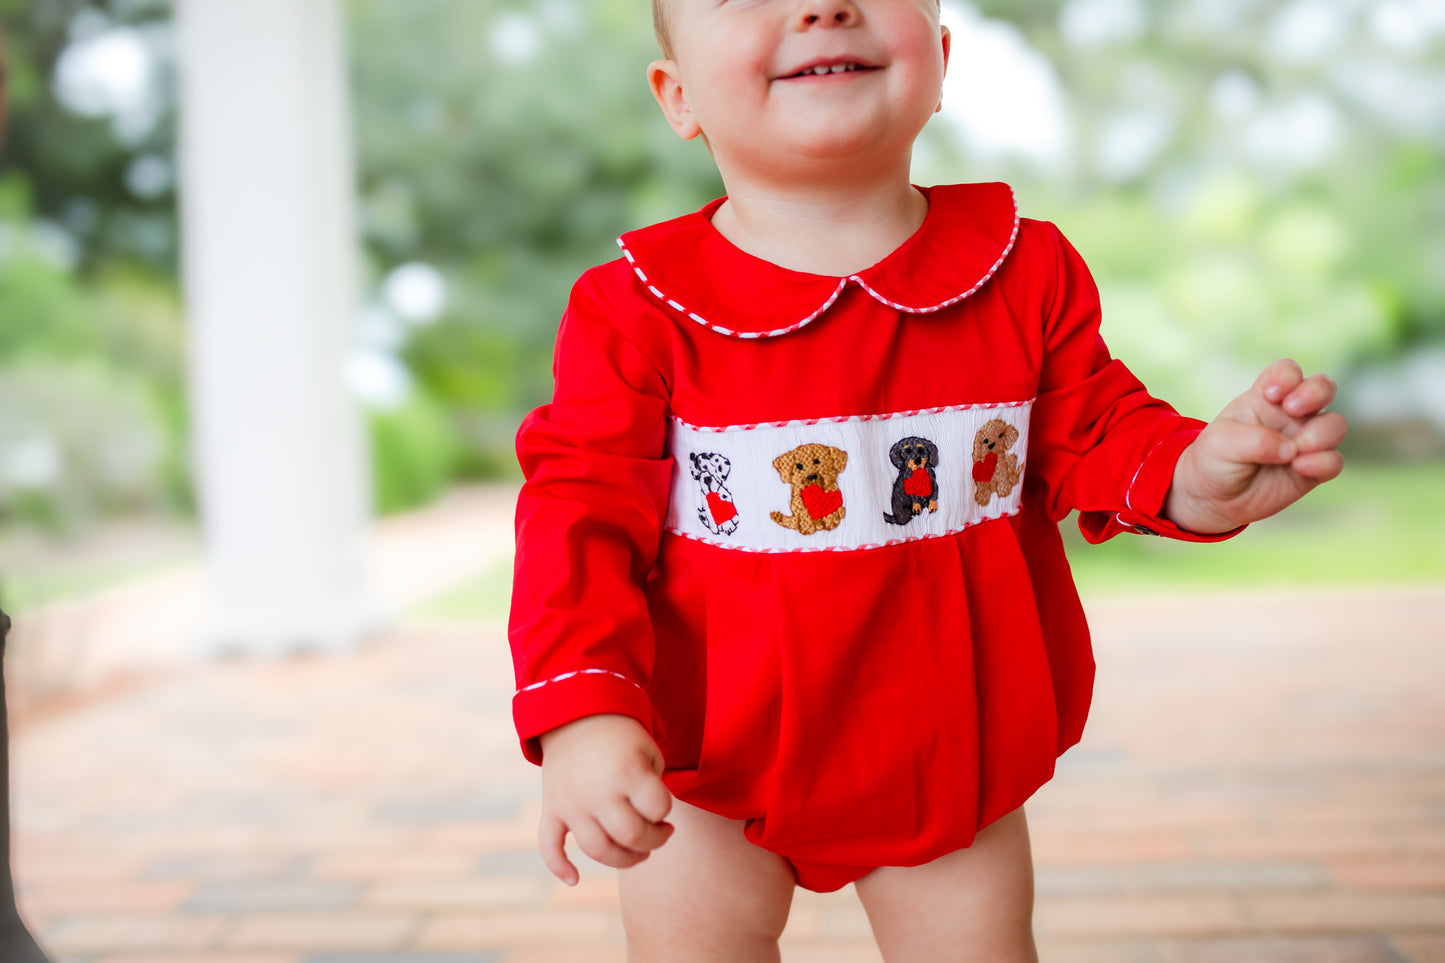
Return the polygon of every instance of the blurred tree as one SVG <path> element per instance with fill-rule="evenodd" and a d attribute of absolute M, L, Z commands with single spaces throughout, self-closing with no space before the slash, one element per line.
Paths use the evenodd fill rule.
<path fill-rule="evenodd" d="M 103 261 L 117 258 L 138 261 L 170 279 L 175 275 L 176 249 L 172 163 L 174 139 L 174 81 L 170 50 L 170 9 L 167 0 L 0 0 L 0 17 L 7 35 L 11 74 L 9 131 L 1 165 L 28 185 L 34 216 L 62 228 L 73 244 L 77 270 L 84 276 Z"/>
<path fill-rule="evenodd" d="M 1343 376 L 1360 360 L 1445 338 L 1445 196 L 1445 24 L 1422 3 L 1364 4 L 1302 0 L 1072 0 L 1061 3 L 978 0 L 976 9 L 1016 25 L 1057 71 L 1071 120 L 1072 149 L 1066 163 L 1042 178 L 1020 165 L 1015 178 L 1075 240 L 1101 284 L 1110 343 L 1145 373 L 1184 391 L 1181 401 L 1210 415 L 1259 364 L 1284 354 Z"/>

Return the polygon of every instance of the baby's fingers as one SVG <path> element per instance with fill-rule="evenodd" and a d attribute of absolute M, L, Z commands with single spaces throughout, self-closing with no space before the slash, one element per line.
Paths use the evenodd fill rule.
<path fill-rule="evenodd" d="M 1299 365 L 1292 359 L 1280 359 L 1267 366 L 1256 379 L 1254 388 L 1260 391 L 1269 402 L 1279 404 L 1303 382 L 1303 373 Z"/>
<path fill-rule="evenodd" d="M 1297 418 L 1303 418 L 1320 411 L 1334 400 L 1337 392 L 1337 387 L 1334 381 L 1322 374 L 1316 374 L 1305 379 L 1286 395 L 1280 403 L 1288 415 Z"/>
<path fill-rule="evenodd" d="M 1326 450 L 1302 454 L 1292 462 L 1290 467 L 1298 474 L 1317 482 L 1328 481 L 1338 476 L 1343 469 L 1344 461 L 1343 456 L 1336 450 Z"/>
<path fill-rule="evenodd" d="M 1347 431 L 1347 424 L 1343 416 L 1335 412 L 1328 412 L 1310 419 L 1297 431 L 1293 433 L 1293 437 L 1302 453 L 1319 452 L 1337 447 L 1343 440 Z"/>
<path fill-rule="evenodd" d="M 647 858 L 649 854 L 645 852 L 638 852 L 625 848 L 612 839 L 606 829 L 595 819 L 589 817 L 582 820 L 572 828 L 572 832 L 583 852 L 598 863 L 615 868 L 628 868 Z"/>
<path fill-rule="evenodd" d="M 632 806 L 643 819 L 653 823 L 661 823 L 669 813 L 672 805 L 672 796 L 662 779 L 655 777 L 643 779 L 632 788 L 627 797 Z"/>
<path fill-rule="evenodd" d="M 539 827 L 539 847 L 544 863 L 552 873 L 569 886 L 575 886 L 581 877 L 573 863 L 566 857 L 564 844 L 568 826 L 554 813 L 544 810 Z"/>
<path fill-rule="evenodd" d="M 625 800 L 621 800 L 599 814 L 599 822 L 611 840 L 625 849 L 636 853 L 645 854 L 660 846 L 669 839 L 674 830 L 673 824 L 663 822 L 651 822 L 645 819 Z"/>
<path fill-rule="evenodd" d="M 1199 443 L 1210 456 L 1225 462 L 1245 464 L 1284 464 L 1297 456 L 1298 450 L 1295 442 L 1280 432 L 1266 426 L 1222 418 L 1210 424 L 1200 436 Z"/>

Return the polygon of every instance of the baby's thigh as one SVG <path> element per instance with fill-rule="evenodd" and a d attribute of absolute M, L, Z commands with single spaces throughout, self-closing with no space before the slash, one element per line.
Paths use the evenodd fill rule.
<path fill-rule="evenodd" d="M 743 835 L 743 822 L 715 815 L 675 799 L 668 820 L 676 826 L 673 836 L 637 866 L 619 870 L 621 906 L 631 963 L 702 963 L 706 961 L 778 961 L 777 940 L 787 921 L 795 884 L 791 870 L 782 858 L 749 842 Z"/>
<path fill-rule="evenodd" d="M 1037 957 L 1032 935 L 1033 871 L 1028 831 L 1022 806 L 979 831 L 972 845 L 916 867 L 879 867 L 854 883 L 886 962 L 955 963 L 960 960 L 987 960 L 993 963 L 1035 963 Z"/>

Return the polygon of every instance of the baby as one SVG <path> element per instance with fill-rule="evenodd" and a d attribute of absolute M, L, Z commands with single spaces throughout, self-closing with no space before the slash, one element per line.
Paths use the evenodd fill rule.
<path fill-rule="evenodd" d="M 1034 960 L 1032 866 L 1023 802 L 1052 776 L 1056 757 L 1082 736 L 1095 663 L 1056 523 L 1074 508 L 1091 543 L 1128 532 L 1205 542 L 1229 537 L 1341 472 L 1345 420 L 1330 412 L 1334 383 L 1277 360 L 1207 426 L 1152 397 L 1099 340 L 1099 295 L 1081 258 L 1052 224 L 1020 217 L 1007 185 L 911 186 L 911 146 L 938 105 L 951 42 L 935 0 L 654 0 L 663 57 L 647 68 L 653 94 L 678 136 L 705 139 L 728 192 L 699 211 L 622 236 L 622 258 L 588 270 L 574 287 L 556 338 L 554 397 L 522 422 L 515 583 L 509 629 L 517 674 L 514 718 L 525 757 L 542 766 L 541 856 L 569 886 L 579 879 L 563 848 L 568 831 L 590 858 L 617 869 L 629 955 L 634 961 L 775 960 L 795 886 L 830 892 L 853 882 L 887 961 Z"/>

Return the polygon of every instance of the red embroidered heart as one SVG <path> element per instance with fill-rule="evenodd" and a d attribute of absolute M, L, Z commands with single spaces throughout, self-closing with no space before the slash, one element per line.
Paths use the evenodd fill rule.
<path fill-rule="evenodd" d="M 837 510 L 842 504 L 843 499 L 841 490 L 826 491 L 817 483 L 805 486 L 801 492 L 802 498 L 809 514 L 814 520 L 818 520 Z"/>
<path fill-rule="evenodd" d="M 736 507 L 732 502 L 724 498 L 716 492 L 708 491 L 706 495 L 708 508 L 716 524 L 723 525 L 737 515 Z"/>
<path fill-rule="evenodd" d="M 932 485 L 925 467 L 921 467 L 914 470 L 904 482 L 904 489 L 906 494 L 917 497 L 928 497 L 932 491 Z"/>
<path fill-rule="evenodd" d="M 980 484 L 986 483 L 992 479 L 995 472 L 998 459 L 997 452 L 989 452 L 982 460 L 974 463 L 972 470 L 972 476 L 975 481 Z"/>

